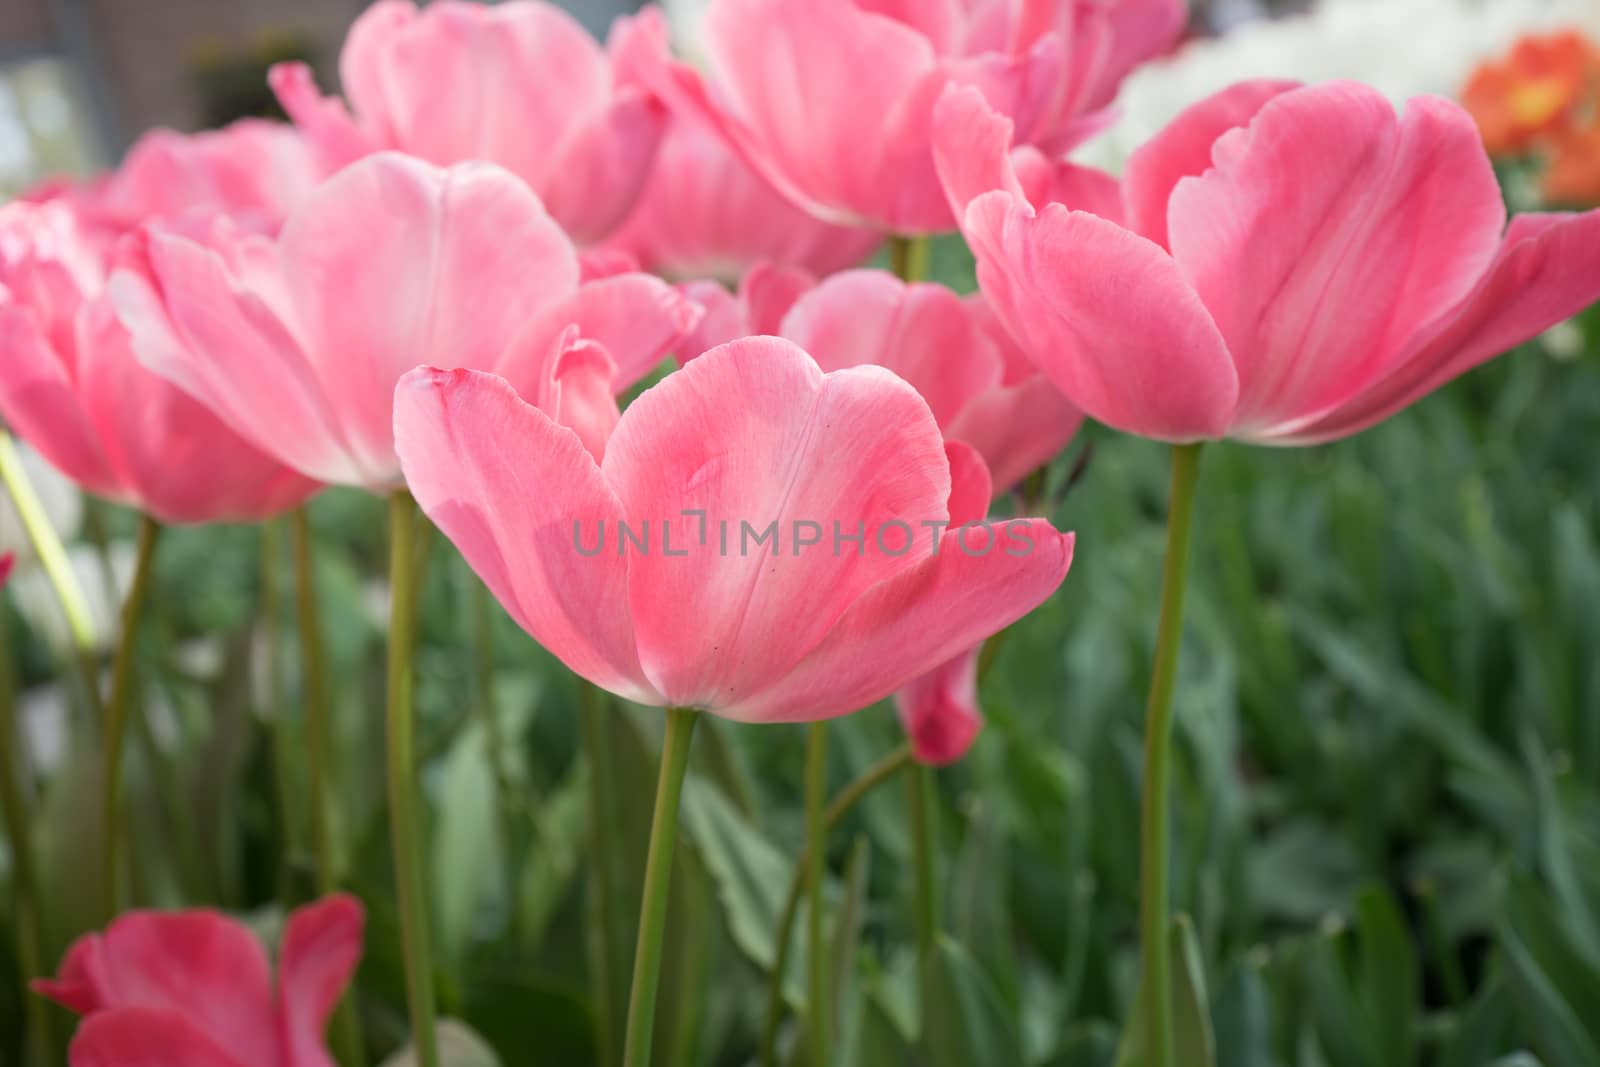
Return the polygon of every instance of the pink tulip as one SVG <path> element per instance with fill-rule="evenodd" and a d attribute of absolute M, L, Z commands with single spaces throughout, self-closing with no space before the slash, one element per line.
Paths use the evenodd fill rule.
<path fill-rule="evenodd" d="M 336 895 L 294 911 L 283 928 L 276 978 L 260 940 L 242 924 L 206 909 L 167 913 L 138 911 L 119 916 L 103 934 L 84 935 L 70 947 L 56 978 L 35 980 L 33 990 L 84 1016 L 68 1054 L 71 1067 L 335 1067 L 322 1037 L 327 1023 L 361 956 L 363 909 L 352 897 Z"/>
<path fill-rule="evenodd" d="M 9 579 L 15 563 L 15 554 L 10 551 L 0 555 L 0 587 L 3 587 Z"/>
<path fill-rule="evenodd" d="M 390 148 L 442 165 L 477 160 L 498 163 L 528 182 L 574 239 L 585 244 L 602 238 L 624 219 L 641 191 L 665 121 L 664 109 L 636 82 L 652 52 L 666 52 L 666 30 L 658 12 L 617 21 L 606 53 L 571 16 L 544 0 L 514 0 L 496 5 L 440 0 L 420 11 L 408 0 L 377 0 L 351 27 L 340 58 L 341 79 L 350 110 L 339 100 L 320 97 L 309 69 L 299 62 L 274 66 L 270 82 L 287 112 L 332 168 Z"/>
<path fill-rule="evenodd" d="M 1124 76 L 1138 63 L 1168 49 L 1183 26 L 1183 0 L 1027 0 L 714 0 L 703 27 L 710 65 L 709 86 L 687 66 L 674 67 L 659 86 L 683 105 L 706 114 L 769 182 L 822 219 L 905 234 L 931 233 L 955 228 L 936 173 L 931 149 L 933 106 L 947 85 L 975 85 L 998 110 L 1016 119 L 1021 141 L 1061 154 L 1105 123 L 1104 111 Z"/>
<path fill-rule="evenodd" d="M 516 621 L 576 673 L 625 698 L 656 706 L 694 707 L 737 721 L 815 721 L 862 709 L 1030 611 L 1059 586 L 1070 564 L 1073 538 L 1034 518 L 976 530 L 945 527 L 989 489 L 975 453 L 953 444 L 951 459 L 925 400 L 881 367 L 858 367 L 825 374 L 805 352 L 782 338 L 745 338 L 698 358 L 630 404 L 598 463 L 571 433 L 491 374 L 422 368 L 405 377 L 397 393 L 396 428 L 406 478 L 424 511 L 457 546 Z"/>
<path fill-rule="evenodd" d="M 75 209 L 82 224 L 109 240 L 148 221 L 226 215 L 246 228 L 268 232 L 276 229 L 290 210 L 315 184 L 320 174 L 307 145 L 290 125 L 248 118 L 218 130 L 189 134 L 157 129 L 139 138 L 116 171 L 85 185 L 67 185 L 54 191 Z"/>
<path fill-rule="evenodd" d="M 1418 97 L 1400 117 L 1381 95 L 1361 85 L 1249 82 L 1195 105 L 1130 159 L 1119 206 L 1127 228 L 1092 212 L 1106 210 L 1082 193 L 1048 203 L 1039 190 L 1071 188 L 1060 174 L 1029 189 L 1010 152 L 1012 124 L 971 91 L 953 90 L 939 104 L 940 169 L 978 262 L 980 287 L 1029 355 L 1088 415 L 1131 433 L 1176 442 L 1226 437 L 1266 444 L 1312 444 L 1344 437 L 1379 422 L 1461 374 L 1574 314 L 1600 297 L 1600 213 L 1506 216 L 1496 179 L 1470 116 L 1447 100 Z"/>
<path fill-rule="evenodd" d="M 934 283 L 906 284 L 885 271 L 849 270 L 818 283 L 797 271 L 762 266 L 747 274 L 736 297 L 713 283 L 693 283 L 684 290 L 708 311 L 698 330 L 678 349 L 686 358 L 735 338 L 759 333 L 783 336 L 807 351 L 826 372 L 865 364 L 888 368 L 913 386 L 926 399 L 945 437 L 972 445 L 981 454 L 999 490 L 1007 490 L 1063 449 L 1081 424 L 1081 415 L 1027 360 L 997 322 L 980 296 L 965 299 Z"/>
<path fill-rule="evenodd" d="M 0 208 L 0 413 L 15 431 L 64 474 L 89 491 L 143 510 L 167 523 L 257 520 L 299 504 L 319 487 L 246 443 L 187 395 L 138 365 L 104 290 L 107 268 L 103 241 L 91 237 L 64 201 L 18 202 Z"/>
<path fill-rule="evenodd" d="M 760 262 L 791 264 L 823 275 L 858 264 L 871 254 L 882 238 L 876 231 L 835 226 L 816 219 L 784 198 L 731 151 L 716 133 L 695 117 L 674 120 L 663 141 L 644 192 L 628 221 L 603 245 L 608 250 L 629 254 L 643 268 L 671 278 L 737 278 Z"/>
<path fill-rule="evenodd" d="M 418 364 L 487 368 L 511 380 L 521 393 L 580 434 L 597 453 L 618 416 L 613 393 L 642 378 L 693 323 L 699 311 L 662 281 L 629 273 L 580 284 L 578 253 L 525 184 L 500 167 L 478 163 L 442 168 L 392 152 L 356 162 L 318 187 L 291 215 L 277 240 L 218 229 L 201 242 L 162 227 L 148 231 L 131 267 L 113 277 L 112 290 L 140 360 L 196 397 L 239 433 L 293 468 L 322 481 L 386 491 L 401 484 L 392 414 L 395 383 Z"/>

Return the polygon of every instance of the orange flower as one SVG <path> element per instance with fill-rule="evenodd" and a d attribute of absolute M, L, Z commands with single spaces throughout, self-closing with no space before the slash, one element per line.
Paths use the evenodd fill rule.
<path fill-rule="evenodd" d="M 1482 64 L 1474 73 L 1461 97 L 1479 126 L 1487 149 L 1493 156 L 1525 153 L 1537 139 L 1569 122 L 1600 84 L 1600 49 L 1575 30 L 1547 35 L 1523 37 L 1504 60 Z"/>
<path fill-rule="evenodd" d="M 1542 179 L 1542 193 L 1545 200 L 1555 204 L 1583 206 L 1600 204 L 1600 114 L 1592 114 L 1584 124 L 1572 126 L 1553 142 L 1551 155 Z"/>

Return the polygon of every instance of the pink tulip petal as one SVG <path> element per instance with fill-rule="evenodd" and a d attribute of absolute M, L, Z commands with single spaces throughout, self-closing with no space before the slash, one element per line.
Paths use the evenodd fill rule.
<path fill-rule="evenodd" d="M 798 300 L 784 318 L 779 332 L 810 353 L 824 371 L 871 364 L 887 368 L 914 386 L 927 402 L 942 429 L 949 426 L 972 396 L 1000 384 L 1003 369 L 999 355 L 981 328 L 970 317 L 962 300 L 949 290 L 934 284 L 907 284 L 884 271 L 860 270 L 833 275 Z"/>
<path fill-rule="evenodd" d="M 323 96 L 318 89 L 311 68 L 302 62 L 282 62 L 273 65 L 268 72 L 269 85 L 284 111 L 313 148 L 322 166 L 331 172 L 381 148 L 382 144 L 369 137 L 356 123 L 343 102 L 336 98 Z"/>
<path fill-rule="evenodd" d="M 667 124 L 664 106 L 638 90 L 623 90 L 612 105 L 574 132 L 543 184 L 543 196 L 551 214 L 578 243 L 588 244 L 602 239 L 622 224 L 645 188 L 653 159 Z"/>
<path fill-rule="evenodd" d="M 938 553 L 872 587 L 857 599 L 816 646 L 775 684 L 717 711 L 723 717 L 752 722 L 795 722 L 829 718 L 860 710 L 966 651 L 1037 607 L 1059 587 L 1072 563 L 1073 535 L 1057 533 L 1045 520 L 1032 519 L 993 524 L 988 553 L 979 555 L 985 543 L 981 529 L 947 531 L 941 540 Z"/>
<path fill-rule="evenodd" d="M 353 461 L 316 372 L 287 328 L 256 294 L 243 291 L 218 254 L 183 237 L 152 230 L 142 245 L 129 247 L 130 255 L 111 279 L 109 291 L 119 317 L 132 336 L 134 353 L 142 364 L 196 398 L 242 436 L 286 464 L 320 481 L 361 485 L 374 476 Z"/>
<path fill-rule="evenodd" d="M 665 703 L 640 671 L 627 604 L 628 561 L 613 551 L 623 508 L 577 436 L 519 398 L 505 381 L 482 372 L 420 368 L 402 378 L 395 400 L 396 442 L 408 486 L 427 515 L 455 545 L 516 621 L 576 673 L 626 698 L 657 705 Z M 598 538 L 604 538 L 600 552 L 590 553 Z"/>
<path fill-rule="evenodd" d="M 1600 210 L 1580 215 L 1519 215 L 1513 219 L 1499 257 L 1469 299 L 1429 334 L 1418 338 L 1410 351 L 1387 376 L 1342 406 L 1277 438 L 1275 443 L 1315 444 L 1348 436 L 1385 419 L 1463 373 L 1528 340 L 1600 299 Z"/>
<path fill-rule="evenodd" d="M 279 245 L 297 332 L 315 364 L 351 447 L 369 469 L 399 477 L 392 442 L 394 385 L 400 376 L 417 365 L 492 367 L 525 326 L 531 310 L 570 295 L 578 284 L 576 252 L 527 187 L 504 169 L 483 164 L 463 164 L 444 170 L 389 152 L 356 163 L 324 183 L 286 225 Z"/>
<path fill-rule="evenodd" d="M 943 187 L 958 219 L 962 218 L 971 202 L 986 193 L 1000 189 L 1029 201 L 1012 159 L 1015 124 L 988 104 L 981 92 L 972 87 L 952 86 L 945 89 L 935 109 L 934 158 Z"/>
<path fill-rule="evenodd" d="M 1031 149 L 1020 149 L 1015 155 L 1020 180 L 1027 191 L 1029 202 L 1038 205 L 1057 203 L 1077 211 L 1085 211 L 1120 225 L 1125 225 L 1125 210 L 1121 183 L 1115 177 L 1104 171 L 1063 161 L 1047 163 L 1042 155 Z"/>
<path fill-rule="evenodd" d="M 864 589 L 916 561 L 903 535 L 890 525 L 883 549 L 874 541 L 879 529 L 898 520 L 914 531 L 923 520 L 944 520 L 951 486 L 943 444 L 926 404 L 911 387 L 880 367 L 857 367 L 827 375 L 791 341 L 748 337 L 701 356 L 641 396 L 627 411 L 608 448 L 602 468 L 636 530 L 648 521 L 657 549 L 648 554 L 630 549 L 630 598 L 642 664 L 657 688 L 675 705 L 716 708 L 741 699 L 798 660 Z M 834 541 L 835 524 L 846 537 L 865 529 L 862 546 Z M 767 530 L 770 522 L 777 542 L 747 540 Z M 704 520 L 684 514 L 684 509 L 704 509 Z M 664 552 L 669 525 L 673 556 Z"/>
<path fill-rule="evenodd" d="M 248 1067 L 248 1062 L 231 1056 L 219 1042 L 188 1020 L 180 1010 L 159 1010 L 140 1007 L 129 1007 L 98 1014 L 84 1021 L 79 1027 L 68 1052 L 69 1067 Z"/>
<path fill-rule="evenodd" d="M 911 743 L 914 757 L 921 763 L 932 766 L 945 766 L 960 760 L 972 746 L 983 725 L 977 685 L 978 648 L 973 648 L 913 680 L 896 693 L 896 707 Z"/>
<path fill-rule="evenodd" d="M 704 110 L 768 180 L 792 199 L 831 221 L 868 224 L 905 233 L 938 231 L 949 227 L 949 213 L 927 150 L 931 108 L 945 80 L 930 41 L 904 23 L 859 9 L 851 0 L 820 0 L 800 6 L 785 0 L 744 0 L 713 5 L 704 22 L 705 43 L 719 88 L 725 91 L 731 122 L 715 105 Z"/>
<path fill-rule="evenodd" d="M 172 913 L 129 912 L 115 920 L 104 934 L 87 934 L 71 946 L 57 979 L 35 981 L 34 991 L 92 1015 L 117 1009 L 140 1008 L 175 1015 L 229 1048 L 239 1059 L 240 1067 L 279 1067 L 279 1037 L 272 1009 L 273 998 L 270 968 L 264 948 L 247 928 L 213 911 L 198 910 Z"/>
<path fill-rule="evenodd" d="M 737 295 L 729 293 L 721 284 L 713 282 L 686 283 L 680 290 L 705 310 L 705 317 L 679 348 L 679 361 L 685 362 L 722 344 L 748 336 L 781 334 L 784 318 L 798 300 L 817 286 L 817 278 L 804 269 L 761 263 L 749 270 L 740 281 Z"/>
<path fill-rule="evenodd" d="M 1173 189 L 1183 178 L 1200 175 L 1212 168 L 1212 148 L 1224 132 L 1247 125 L 1269 101 L 1300 86 L 1298 82 L 1273 80 L 1243 81 L 1187 108 L 1180 116 L 1131 155 L 1124 174 L 1124 190 L 1128 211 L 1128 224 L 1132 229 L 1164 247 L 1168 246 L 1168 210 Z"/>
<path fill-rule="evenodd" d="M 978 450 L 988 464 L 996 488 L 1003 491 L 1012 488 L 1033 471 L 1045 465 L 1066 446 L 1082 425 L 1083 415 L 1044 374 L 1036 374 L 1015 385 L 996 387 L 975 397 L 945 432 L 950 439 L 965 442 Z"/>
<path fill-rule="evenodd" d="M 1180 181 L 1172 194 L 1170 242 L 1175 260 L 1209 309 L 1233 355 L 1241 383 L 1234 430 L 1245 435 L 1322 410 L 1355 395 L 1418 332 L 1469 294 L 1495 256 L 1504 224 L 1504 201 L 1473 121 L 1459 107 L 1437 99 L 1417 98 L 1398 122 L 1391 104 L 1374 90 L 1351 83 L 1331 83 L 1280 95 L 1263 107 L 1248 127 L 1234 130 L 1217 142 L 1212 170 Z"/>
<path fill-rule="evenodd" d="M 539 321 L 562 328 L 575 324 L 581 336 L 604 347 L 617 366 L 616 391 L 627 389 L 654 370 L 698 323 L 702 314 L 700 307 L 663 281 L 645 274 L 629 273 L 585 283 L 570 296 L 539 314 Z M 514 373 L 503 375 L 516 380 Z"/>
<path fill-rule="evenodd" d="M 979 452 L 968 444 L 958 441 L 945 441 L 946 456 L 950 467 L 951 491 L 948 503 L 948 515 L 951 526 L 982 520 L 988 512 L 993 495 L 993 485 L 988 468 Z"/>
<path fill-rule="evenodd" d="M 381 146 L 395 145 L 395 130 L 389 119 L 389 86 L 397 75 L 390 65 L 390 46 L 418 17 L 417 6 L 410 0 L 376 0 L 360 13 L 350 25 L 339 59 L 339 81 L 364 130 Z"/>
<path fill-rule="evenodd" d="M 17 434 L 71 480 L 95 495 L 126 501 L 125 488 L 101 448 L 96 431 L 84 411 L 68 368 L 42 335 L 36 316 L 29 309 L 0 303 L 0 414 Z"/>
<path fill-rule="evenodd" d="M 1021 346 L 1068 398 L 1092 417 L 1124 431 L 1171 442 L 1222 437 L 1229 427 L 1239 385 L 1228 349 L 1200 299 L 1180 275 L 1176 263 L 1156 245 L 1101 218 L 1052 205 L 1037 215 L 1017 197 L 999 191 L 979 198 L 968 209 L 964 229 L 977 257 L 980 286 L 995 312 Z"/>
<path fill-rule="evenodd" d="M 301 908 L 289 916 L 280 944 L 278 978 L 279 1002 L 288 1055 L 278 1067 L 334 1067 L 334 1060 L 328 1055 L 323 1035 L 328 1022 L 361 957 L 364 918 L 361 906 L 352 896 L 338 894 Z"/>

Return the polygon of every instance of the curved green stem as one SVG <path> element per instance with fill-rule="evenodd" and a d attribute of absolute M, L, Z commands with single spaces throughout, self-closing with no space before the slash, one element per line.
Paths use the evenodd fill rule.
<path fill-rule="evenodd" d="M 783 1005 L 783 977 L 787 969 L 792 931 L 805 883 L 805 876 L 809 866 L 806 854 L 795 865 L 775 935 L 774 958 L 760 1058 L 763 1067 L 777 1067 L 776 1045 Z M 831 833 L 843 817 L 866 795 L 891 778 L 913 759 L 909 746 L 902 746 L 875 763 L 841 791 L 829 804 L 824 815 L 825 832 Z"/>
<path fill-rule="evenodd" d="M 679 805 L 697 713 L 689 708 L 669 708 L 646 866 L 630 998 L 624 1058 L 624 1067 L 649 1067 L 661 961 L 678 824 Z"/>
<path fill-rule="evenodd" d="M 102 901 L 107 922 L 120 912 L 119 855 L 121 832 L 119 808 L 122 756 L 133 686 L 134 658 L 139 628 L 152 574 L 152 559 L 162 528 L 154 519 L 144 516 L 141 520 L 133 579 L 122 613 L 120 637 L 114 663 L 111 692 L 106 707 L 101 805 L 102 863 Z"/>
<path fill-rule="evenodd" d="M 0 808 L 10 846 L 18 969 L 21 988 L 44 973 L 39 889 L 34 864 L 34 845 L 29 816 L 30 796 L 15 714 L 13 682 L 4 626 L 0 624 Z M 50 1008 L 41 996 L 26 996 L 27 1040 L 24 1045 L 33 1052 L 27 1062 L 42 1065 L 58 1062 Z"/>
<path fill-rule="evenodd" d="M 0 476 L 14 505 L 34 552 L 54 591 L 71 635 L 90 706 L 98 716 L 100 712 L 97 673 L 94 663 L 96 633 L 93 616 L 61 540 L 51 524 L 39 497 L 21 464 L 21 459 L 11 435 L 0 430 Z"/>
<path fill-rule="evenodd" d="M 807 839 L 805 859 L 808 917 L 808 939 L 810 1042 L 813 1061 L 820 1067 L 827 1067 L 829 1060 L 829 970 L 824 918 L 823 875 L 826 865 L 826 844 L 827 830 L 824 811 L 827 749 L 826 722 L 812 722 L 808 728 L 805 792 Z"/>
<path fill-rule="evenodd" d="M 1172 702 L 1181 645 L 1183 606 L 1189 561 L 1189 545 L 1201 445 L 1174 446 L 1168 533 L 1157 641 L 1147 710 L 1142 801 L 1140 930 L 1142 977 L 1140 989 L 1146 1062 L 1151 1067 L 1174 1067 L 1169 924 L 1169 818 L 1173 723 Z"/>
<path fill-rule="evenodd" d="M 390 496 L 390 554 L 391 610 L 387 680 L 387 775 L 391 833 L 412 1037 L 419 1067 L 438 1067 L 433 976 L 423 862 L 423 846 L 416 778 L 412 664 L 417 622 L 417 569 L 416 561 L 418 513 L 409 493 L 401 489 Z"/>
<path fill-rule="evenodd" d="M 284 700 L 279 642 L 280 600 L 278 573 L 281 557 L 282 523 L 276 518 L 263 523 L 261 531 L 260 612 L 262 623 L 263 656 L 265 661 L 265 712 L 270 723 L 270 738 L 275 798 L 278 809 L 283 855 L 279 878 L 279 902 L 286 912 L 294 905 L 294 873 L 301 846 L 293 772 L 293 744 Z"/>
<path fill-rule="evenodd" d="M 891 272 L 906 282 L 915 282 L 927 277 L 932 252 L 928 239 L 924 237 L 889 236 L 888 241 L 888 252 Z"/>

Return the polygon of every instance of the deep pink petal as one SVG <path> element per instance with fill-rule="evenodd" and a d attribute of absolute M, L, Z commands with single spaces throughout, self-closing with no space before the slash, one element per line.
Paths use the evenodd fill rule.
<path fill-rule="evenodd" d="M 1020 198 L 1029 199 L 1012 160 L 1015 124 L 988 104 L 980 91 L 972 87 L 952 86 L 945 89 L 936 106 L 934 122 L 934 156 L 941 182 L 957 219 L 962 218 L 969 204 L 983 194 L 1001 189 Z"/>
<path fill-rule="evenodd" d="M 871 364 L 887 368 L 911 384 L 928 403 L 941 428 L 947 428 L 975 396 L 1000 384 L 1004 369 L 998 352 L 960 297 L 941 286 L 923 283 L 908 285 L 884 271 L 860 270 L 833 275 L 798 300 L 784 318 L 779 332 L 811 354 L 824 371 Z"/>
<path fill-rule="evenodd" d="M 1037 607 L 1059 587 L 1072 563 L 1073 535 L 1059 533 L 1042 519 L 996 522 L 987 541 L 982 527 L 946 531 L 935 554 L 871 588 L 855 602 L 805 658 L 770 687 L 718 712 L 741 721 L 778 722 L 812 721 L 847 714 L 867 706 L 970 649 Z"/>
<path fill-rule="evenodd" d="M 993 484 L 989 470 L 981 455 L 975 448 L 961 441 L 946 441 L 945 450 L 950 469 L 951 491 L 948 503 L 948 517 L 952 526 L 982 520 L 987 513 L 993 496 Z"/>
<path fill-rule="evenodd" d="M 630 549 L 630 597 L 642 664 L 658 689 L 674 704 L 715 710 L 773 682 L 811 647 L 864 588 L 916 562 L 905 536 L 889 525 L 882 548 L 874 535 L 893 521 L 909 525 L 945 518 L 951 482 L 943 444 L 927 405 L 907 384 L 879 367 L 856 367 L 825 376 L 805 351 L 779 338 L 746 338 L 706 353 L 647 392 L 630 405 L 608 447 L 603 468 L 636 532 L 647 522 L 657 544 L 649 554 Z M 866 530 L 862 544 L 834 541 L 835 525 L 844 537 Z M 746 523 L 752 538 L 771 527 L 777 542 L 746 539 Z M 670 526 L 672 556 L 663 549 L 664 525 Z M 684 514 L 686 509 L 703 509 L 704 521 Z"/>
<path fill-rule="evenodd" d="M 1212 149 L 1218 139 L 1229 130 L 1247 125 L 1269 101 L 1300 86 L 1297 82 L 1273 80 L 1243 81 L 1191 106 L 1129 158 L 1123 179 L 1129 227 L 1164 247 L 1168 244 L 1168 209 L 1172 191 L 1181 179 L 1202 174 L 1212 166 Z"/>
<path fill-rule="evenodd" d="M 799 299 L 817 285 L 817 278 L 803 269 L 762 263 L 748 271 L 740 281 L 737 295 L 715 282 L 695 282 L 683 284 L 681 291 L 704 310 L 704 315 L 694 331 L 681 344 L 678 351 L 679 362 L 685 362 L 724 343 L 753 335 L 780 335 L 784 318 Z"/>
<path fill-rule="evenodd" d="M 462 164 L 443 170 L 403 156 L 386 152 L 355 163 L 325 183 L 287 223 L 280 242 L 283 275 L 293 310 L 295 329 L 312 361 L 350 448 L 366 470 L 399 479 L 392 438 L 394 386 L 402 374 L 419 365 L 492 369 L 538 308 L 566 299 L 578 286 L 577 254 L 527 186 L 507 171 L 485 164 Z"/>
<path fill-rule="evenodd" d="M 279 950 L 278 1003 L 284 1028 L 287 1058 L 278 1067 L 334 1067 L 323 1036 L 328 1022 L 361 957 L 364 916 L 360 903 L 352 896 L 337 894 L 296 910 L 285 925 Z"/>
<path fill-rule="evenodd" d="M 974 647 L 913 680 L 895 694 L 896 706 L 917 760 L 931 766 L 943 766 L 956 762 L 965 755 L 982 729 L 983 721 L 978 695 L 977 676 L 979 649 Z"/>
<path fill-rule="evenodd" d="M 1488 268 L 1499 246 L 1505 215 L 1500 190 L 1475 126 L 1463 109 L 1439 99 L 1417 98 L 1398 122 L 1391 104 L 1376 91 L 1353 83 L 1329 83 L 1279 95 L 1262 108 L 1248 127 L 1236 129 L 1217 142 L 1213 169 L 1180 182 L 1171 196 L 1170 242 L 1176 262 L 1209 309 L 1235 360 L 1241 386 L 1234 431 L 1247 435 L 1326 410 L 1355 394 L 1419 332 L 1465 298 Z"/>
<path fill-rule="evenodd" d="M 627 600 L 628 561 L 614 551 L 622 507 L 578 437 L 520 398 L 504 380 L 482 372 L 420 368 L 403 377 L 395 393 L 396 442 L 408 486 L 426 514 L 455 545 L 514 619 L 577 674 L 626 698 L 657 705 L 664 703 L 639 668 Z"/>
<path fill-rule="evenodd" d="M 230 1054 L 221 1041 L 209 1035 L 188 1019 L 181 1010 L 160 1010 L 141 1007 L 130 1007 L 106 1012 L 85 1020 L 79 1027 L 68 1052 L 69 1067 L 248 1067 L 249 1062 Z"/>
<path fill-rule="evenodd" d="M 1521 215 L 1513 219 L 1500 256 L 1470 298 L 1449 319 L 1418 340 L 1389 373 L 1351 401 L 1303 426 L 1292 428 L 1273 443 L 1313 444 L 1348 436 L 1383 420 L 1474 367 L 1530 339 L 1600 299 L 1600 210 L 1580 215 Z"/>
<path fill-rule="evenodd" d="M 969 207 L 963 229 L 977 256 L 980 287 L 999 318 L 1026 352 L 1070 400 L 1090 416 L 1124 431 L 1168 441 L 1187 441 L 1224 436 L 1230 424 L 1239 385 L 1229 352 L 1210 316 L 1171 258 L 1155 244 L 1096 216 L 1052 206 L 1037 215 L 1021 200 L 999 191 L 979 198 Z"/>
<path fill-rule="evenodd" d="M 94 1015 L 131 1007 L 176 1015 L 238 1057 L 240 1067 L 281 1067 L 279 1036 L 274 1015 L 272 983 L 266 952 L 249 929 L 213 911 L 129 912 L 115 920 L 104 934 L 87 934 L 70 949 L 57 980 L 36 982 L 35 991 Z"/>

